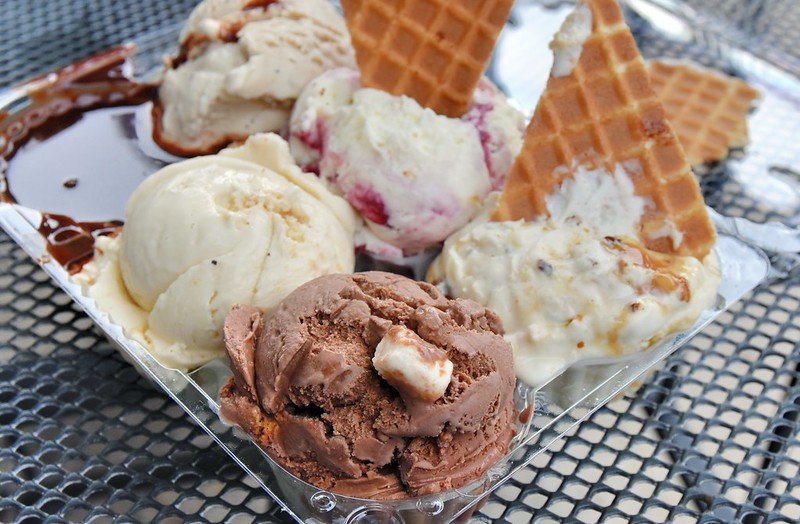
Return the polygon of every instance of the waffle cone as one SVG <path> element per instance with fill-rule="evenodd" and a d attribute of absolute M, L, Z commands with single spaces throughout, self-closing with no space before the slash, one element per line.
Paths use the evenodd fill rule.
<path fill-rule="evenodd" d="M 602 168 L 611 173 L 621 166 L 631 178 L 637 195 L 646 199 L 649 204 L 640 224 L 640 240 L 651 250 L 705 258 L 715 243 L 715 231 L 710 221 L 696 180 L 683 150 L 666 117 L 663 107 L 650 82 L 646 67 L 616 0 L 583 0 L 592 13 L 592 30 L 581 51 L 575 67 L 565 77 L 552 75 L 527 130 L 523 148 L 510 173 L 507 185 L 493 216 L 494 220 L 529 220 L 548 213 L 545 200 L 565 179 L 571 177 L 578 166 L 588 169 Z M 677 246 L 664 235 L 665 228 L 676 228 L 684 237 Z"/>
<path fill-rule="evenodd" d="M 759 93 L 745 82 L 691 63 L 653 60 L 649 64 L 649 70 L 654 89 L 664 105 L 667 116 L 693 167 L 725 159 L 731 149 L 744 147 L 749 142 L 747 116 Z"/>
<path fill-rule="evenodd" d="M 495 42 L 508 17 L 514 0 L 342 0 L 342 5 L 361 74 L 362 86 L 380 89 L 395 95 L 406 95 L 440 114 L 454 118 L 462 116 L 471 104 L 473 93 L 492 53 Z"/>

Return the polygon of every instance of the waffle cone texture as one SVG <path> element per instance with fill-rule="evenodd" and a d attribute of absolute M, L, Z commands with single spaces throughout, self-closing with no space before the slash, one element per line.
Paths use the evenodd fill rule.
<path fill-rule="evenodd" d="M 685 62 L 671 62 L 654 60 L 649 62 L 649 70 L 653 86 L 663 103 L 669 120 L 677 134 L 691 164 L 697 166 L 722 160 L 727 157 L 730 150 L 746 146 L 749 140 L 747 121 L 748 114 L 759 93 L 744 81 Z"/>
<path fill-rule="evenodd" d="M 379 89 L 395 95 L 405 95 L 440 114 L 455 118 L 462 116 L 471 104 L 473 93 L 493 51 L 495 42 L 509 15 L 514 0 L 341 0 L 360 72 L 362 86 Z"/>
<path fill-rule="evenodd" d="M 568 75 L 550 78 L 527 131 L 523 148 L 509 175 L 509 180 L 493 216 L 494 221 L 529 220 L 547 214 L 546 198 L 580 166 L 586 169 L 603 168 L 611 174 L 620 166 L 630 175 L 636 194 L 649 202 L 640 225 L 640 239 L 647 248 L 660 252 L 694 256 L 702 260 L 715 244 L 715 232 L 705 208 L 703 199 L 687 158 L 667 118 L 661 102 L 651 84 L 646 65 L 640 54 L 617 0 L 583 0 L 592 13 L 592 29 L 576 65 Z M 665 227 L 674 227 L 684 236 L 678 247 L 662 233 Z"/>

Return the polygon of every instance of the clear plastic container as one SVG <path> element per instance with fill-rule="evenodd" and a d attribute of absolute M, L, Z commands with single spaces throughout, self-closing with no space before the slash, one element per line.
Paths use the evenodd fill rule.
<path fill-rule="evenodd" d="M 377 522 L 446 522 L 467 518 L 489 493 L 591 413 L 623 391 L 719 316 L 719 314 L 767 279 L 780 277 L 762 248 L 766 250 L 782 270 L 792 269 L 800 248 L 799 232 L 780 223 L 757 224 L 712 213 L 720 234 L 716 250 L 722 269 L 722 283 L 714 309 L 704 312 L 692 328 L 669 337 L 647 351 L 622 358 L 576 362 L 543 386 L 534 389 L 519 383 L 515 398 L 520 412 L 530 409 L 531 416 L 521 425 L 507 457 L 467 487 L 432 496 L 396 502 L 378 502 L 342 496 L 317 489 L 286 472 L 243 433 L 222 423 L 218 418 L 219 389 L 231 374 L 227 364 L 219 358 L 188 374 L 163 367 L 139 344 L 130 339 L 86 296 L 63 268 L 46 254 L 46 243 L 38 231 L 41 214 L 21 205 L 1 203 L 0 224 L 87 313 L 119 348 L 123 357 L 171 397 L 232 456 L 239 465 L 253 476 L 289 515 L 299 521 L 356 523 Z M 529 113 L 539 95 L 531 86 L 543 87 L 550 65 L 547 43 L 569 10 L 569 2 L 542 2 L 519 0 L 515 8 L 511 25 L 500 41 L 490 69 L 491 76 Z M 800 110 L 787 103 L 782 93 L 797 80 L 767 60 L 729 42 L 725 45 L 740 67 L 737 71 L 760 88 L 765 96 L 751 123 L 753 143 L 746 153 L 731 162 L 734 177 L 742 174 L 741 184 L 750 184 L 767 209 L 774 210 L 778 204 L 800 210 L 800 204 L 778 199 L 786 188 L 779 183 L 794 184 L 798 181 L 775 178 L 754 184 L 746 178 L 748 162 L 764 162 L 762 143 L 767 143 L 768 123 L 778 113 L 792 125 L 800 127 Z M 59 209 L 47 209 L 87 219 L 109 219 L 105 206 L 90 191 L 61 193 L 61 179 L 38 190 L 58 203 Z M 161 55 L 169 52 L 177 38 L 177 26 L 141 39 L 132 63 L 143 79 L 155 74 Z M 700 30 L 688 22 L 676 25 L 682 15 L 673 3 L 639 0 L 630 3 L 657 23 L 667 38 L 684 30 L 692 34 Z M 16 88 L 0 95 L 0 112 L 6 112 L 12 117 L 31 100 L 25 89 Z M 138 136 L 146 135 L 147 106 L 128 113 Z M 800 163 L 794 156 L 780 159 L 794 167 Z M 152 145 L 143 139 L 138 147 L 147 154 Z M 122 193 L 109 200 L 124 202 L 129 195 Z M 171 157 L 158 154 L 157 162 L 169 162 Z M 118 187 L 135 187 L 137 179 Z M 532 65 L 531 57 L 543 57 Z"/>

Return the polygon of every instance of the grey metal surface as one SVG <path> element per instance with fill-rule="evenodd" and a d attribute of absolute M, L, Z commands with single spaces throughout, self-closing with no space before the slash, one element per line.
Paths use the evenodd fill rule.
<path fill-rule="evenodd" d="M 800 521 L 800 442 L 798 438 L 800 349 L 800 278 L 794 277 L 756 292 L 674 356 L 642 386 L 607 406 L 496 493 L 476 518 L 481 521 L 526 522 L 530 520 L 639 521 Z M 283 521 L 270 501 L 168 398 L 145 383 L 112 349 L 91 323 L 5 235 L 0 234 L 0 521 L 197 521 L 222 522 Z M 4 0 L 0 22 L 0 87 L 185 18 L 194 0 L 159 0 L 120 2 L 109 0 Z M 795 1 L 695 0 L 688 2 L 730 20 L 740 29 L 796 57 L 800 43 L 796 30 L 800 7 Z M 721 169 L 707 177 L 704 189 L 709 203 L 722 212 L 755 220 L 796 218 L 759 203 Z M 652 56 L 688 54 L 712 66 L 729 67 L 702 46 L 669 44 L 637 22 L 636 31 L 645 53 Z M 776 121 L 776 147 L 781 147 L 780 133 L 791 133 Z M 781 173 L 796 183 L 797 173 Z"/>
<path fill-rule="evenodd" d="M 93 325 L 27 256 L 0 232 L 0 522 L 73 522 L 146 521 L 177 522 L 192 521 L 225 522 L 283 521 L 272 513 L 273 503 L 176 405 L 141 379 L 134 369 L 122 361 Z M 108 0 L 2 0 L 0 18 L 0 88 L 186 18 L 196 0 L 154 0 L 127 2 Z"/>

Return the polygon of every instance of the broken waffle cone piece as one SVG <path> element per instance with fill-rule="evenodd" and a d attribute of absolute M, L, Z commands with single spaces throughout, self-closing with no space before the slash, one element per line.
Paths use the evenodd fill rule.
<path fill-rule="evenodd" d="M 640 224 L 640 239 L 650 250 L 694 256 L 702 260 L 714 246 L 715 232 L 710 221 L 696 180 L 683 150 L 667 119 L 662 105 L 651 85 L 646 67 L 616 0 L 583 0 L 552 43 L 556 56 L 553 72 L 527 130 L 523 148 L 510 173 L 507 185 L 493 216 L 494 221 L 529 219 L 547 214 L 546 198 L 580 167 L 590 170 L 602 168 L 610 174 L 620 167 L 630 176 L 637 195 L 646 199 L 649 203 Z M 676 230 L 681 233 L 680 242 L 675 241 L 663 232 Z"/>
<path fill-rule="evenodd" d="M 653 86 L 664 106 L 667 116 L 681 143 L 692 166 L 696 166 L 719 161 L 727 157 L 730 150 L 746 146 L 749 140 L 747 122 L 747 116 L 754 102 L 759 96 L 759 92 L 745 82 L 690 62 L 653 60 L 649 62 L 649 71 Z"/>
<path fill-rule="evenodd" d="M 470 106 L 475 88 L 488 63 L 496 40 L 508 17 L 514 0 L 342 0 L 342 5 L 361 74 L 362 86 L 380 89 L 395 95 L 405 95 L 440 114 L 454 118 L 462 116 Z"/>

